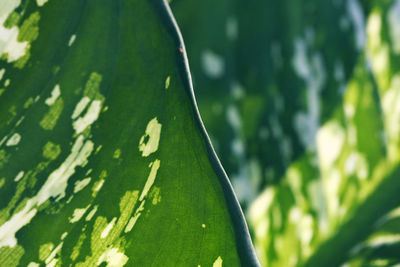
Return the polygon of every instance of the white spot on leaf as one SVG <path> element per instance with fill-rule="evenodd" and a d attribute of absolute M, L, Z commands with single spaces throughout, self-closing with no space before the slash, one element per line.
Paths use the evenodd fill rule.
<path fill-rule="evenodd" d="M 222 267 L 222 265 L 223 261 L 221 257 L 220 256 L 214 261 L 213 266 L 214 267 Z"/>
<path fill-rule="evenodd" d="M 74 127 L 76 133 L 78 134 L 82 132 L 89 126 L 95 122 L 98 118 L 101 110 L 102 104 L 103 103 L 99 100 L 94 100 L 90 105 L 86 113 L 83 117 L 78 118 L 77 120 L 73 122 L 73 129 Z"/>
<path fill-rule="evenodd" d="M 6 143 L 6 146 L 14 146 L 18 145 L 21 139 L 21 135 L 17 133 L 14 133 L 8 140 Z"/>
<path fill-rule="evenodd" d="M 76 182 L 74 186 L 74 193 L 76 193 L 80 191 L 90 183 L 91 179 L 89 176 L 88 178 L 86 178 L 82 180 Z"/>
<path fill-rule="evenodd" d="M 111 248 L 107 250 L 100 256 L 100 257 L 97 263 L 97 265 L 99 265 L 103 262 L 107 262 L 107 267 L 121 267 L 125 265 L 129 258 L 123 253 L 121 252 L 116 248 Z"/>
<path fill-rule="evenodd" d="M 139 151 L 141 151 L 143 157 L 146 157 L 155 152 L 158 148 L 160 137 L 160 136 L 162 125 L 158 122 L 157 117 L 154 117 L 148 124 L 146 128 L 145 134 L 141 137 L 139 144 Z M 147 142 L 146 138 L 148 138 Z"/>
<path fill-rule="evenodd" d="M 72 223 L 78 222 L 82 217 L 86 211 L 89 207 L 88 205 L 86 208 L 79 209 L 75 209 L 73 213 L 72 218 L 69 219 L 69 222 Z"/>
<path fill-rule="evenodd" d="M 68 45 L 69 46 L 71 46 L 74 42 L 76 38 L 76 35 L 74 34 L 72 35 L 71 36 L 69 40 Z"/>
<path fill-rule="evenodd" d="M 101 238 L 103 239 L 107 237 L 111 230 L 113 228 L 117 218 L 115 216 L 111 221 L 105 228 L 101 234 Z"/>
<path fill-rule="evenodd" d="M 90 221 L 93 217 L 96 212 L 97 212 L 98 206 L 95 206 L 89 213 L 86 217 L 85 219 L 86 221 Z"/>
<path fill-rule="evenodd" d="M 72 119 L 76 119 L 84 110 L 90 102 L 90 98 L 86 96 L 84 96 L 78 103 L 75 108 L 71 117 Z"/>
<path fill-rule="evenodd" d="M 147 180 L 140 196 L 139 201 L 142 201 L 146 196 L 148 193 L 155 180 L 157 173 L 158 170 L 160 166 L 160 160 L 156 159 L 152 164 L 151 162 L 151 170 Z"/>
<path fill-rule="evenodd" d="M 24 171 L 20 171 L 14 179 L 15 182 L 18 182 L 21 178 L 22 180 L 22 178 L 24 175 Z"/>
<path fill-rule="evenodd" d="M 45 100 L 45 104 L 49 106 L 51 106 L 57 99 L 61 94 L 60 86 L 57 84 L 54 88 L 52 92 L 51 91 L 51 96 Z"/>

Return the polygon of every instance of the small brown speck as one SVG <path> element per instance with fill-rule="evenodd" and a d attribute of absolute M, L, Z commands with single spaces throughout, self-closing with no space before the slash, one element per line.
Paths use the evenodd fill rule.
<path fill-rule="evenodd" d="M 183 48 L 181 47 L 179 47 L 179 52 L 182 53 L 183 53 Z"/>

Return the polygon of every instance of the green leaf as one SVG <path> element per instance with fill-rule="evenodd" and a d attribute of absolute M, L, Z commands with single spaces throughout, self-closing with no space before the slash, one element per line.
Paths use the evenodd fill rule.
<path fill-rule="evenodd" d="M 166 1 L 156 0 L 40 0 L 34 1 L 6 0 L 0 9 L 1 34 L 0 97 L 0 266 L 7 266 L 174 266 L 258 266 L 242 213 L 228 180 L 211 146 L 196 107 L 183 43 Z"/>

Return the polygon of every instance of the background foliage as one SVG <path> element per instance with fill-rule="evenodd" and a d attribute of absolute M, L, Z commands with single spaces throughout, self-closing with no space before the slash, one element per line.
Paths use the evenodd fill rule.
<path fill-rule="evenodd" d="M 186 42 L 201 114 L 223 164 L 229 175 L 248 218 L 259 259 L 264 266 L 294 266 L 298 265 L 321 266 L 337 266 L 346 262 L 351 266 L 384 266 L 399 263 L 400 232 L 397 190 L 400 178 L 396 176 L 400 147 L 400 1 L 319 0 L 301 1 L 213 0 L 195 1 L 174 0 L 171 4 Z"/>

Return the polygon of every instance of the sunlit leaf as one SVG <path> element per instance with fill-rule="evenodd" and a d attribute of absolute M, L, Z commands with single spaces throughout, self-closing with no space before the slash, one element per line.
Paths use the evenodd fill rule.
<path fill-rule="evenodd" d="M 0 266 L 8 266 L 197 266 L 258 266 L 242 214 L 226 176 L 208 140 L 196 108 L 182 42 L 177 28 L 165 2 L 160 0 L 5 0 L 0 3 L 0 147 Z"/>

